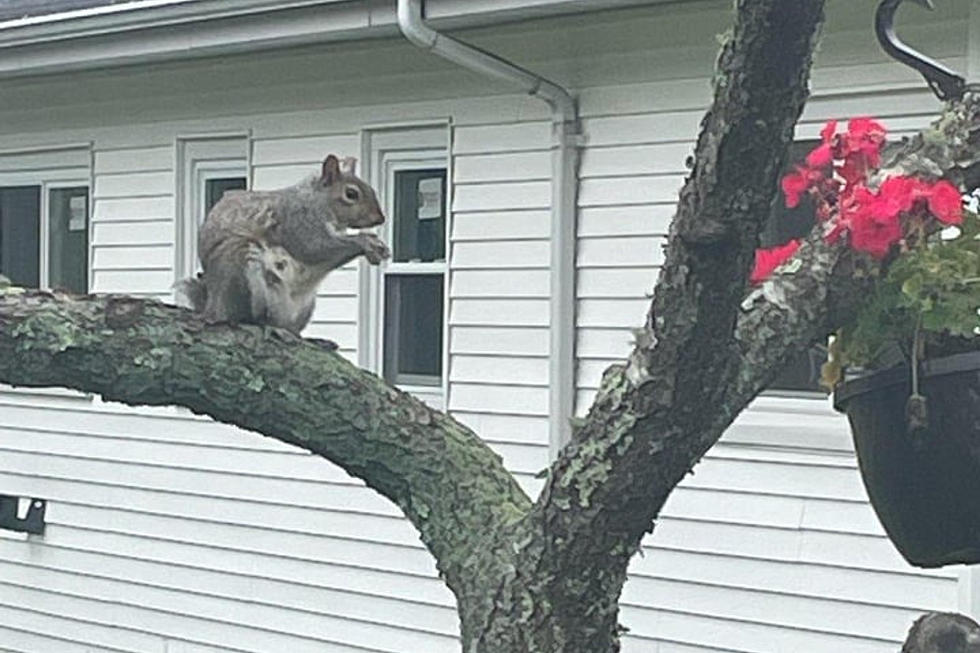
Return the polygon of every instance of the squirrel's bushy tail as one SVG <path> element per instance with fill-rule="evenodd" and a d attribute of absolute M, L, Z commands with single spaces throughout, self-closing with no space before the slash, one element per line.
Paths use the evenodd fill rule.
<path fill-rule="evenodd" d="M 198 273 L 196 276 L 183 279 L 177 282 L 175 286 L 179 303 L 188 307 L 197 312 L 203 312 L 207 301 L 207 289 L 203 279 L 203 273 Z"/>

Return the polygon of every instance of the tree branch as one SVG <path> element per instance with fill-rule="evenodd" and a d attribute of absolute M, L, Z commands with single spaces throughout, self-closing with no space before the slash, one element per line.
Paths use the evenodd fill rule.
<path fill-rule="evenodd" d="M 199 413 L 296 445 L 327 458 L 395 502 L 420 532 L 452 589 L 459 595 L 476 591 L 472 586 L 488 563 L 494 537 L 501 537 L 531 504 L 496 455 L 471 431 L 408 394 L 389 387 L 372 374 L 360 370 L 336 354 L 284 331 L 251 327 L 207 327 L 191 312 L 155 302 L 125 297 L 80 297 L 8 287 L 0 292 L 0 381 L 21 386 L 65 386 L 133 405 L 181 405 Z"/>

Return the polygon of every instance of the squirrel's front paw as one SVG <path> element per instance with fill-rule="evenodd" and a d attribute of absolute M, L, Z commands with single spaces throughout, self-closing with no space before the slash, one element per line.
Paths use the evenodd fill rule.
<path fill-rule="evenodd" d="M 389 258 L 391 253 L 387 245 L 377 237 L 372 235 L 367 235 L 363 241 L 364 251 L 364 255 L 371 264 L 378 264 L 382 261 Z"/>

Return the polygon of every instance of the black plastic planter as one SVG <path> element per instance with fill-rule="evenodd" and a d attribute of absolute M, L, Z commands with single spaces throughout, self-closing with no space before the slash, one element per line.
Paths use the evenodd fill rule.
<path fill-rule="evenodd" d="M 920 567 L 937 567 L 951 564 L 980 562 L 980 352 L 971 352 L 925 361 L 920 368 L 919 390 L 928 400 L 928 428 L 923 432 L 911 436 L 906 425 L 906 403 L 910 393 L 910 369 L 906 366 L 889 369 L 843 383 L 835 392 L 835 407 L 848 415 L 863 480 L 872 504 L 891 541 L 910 564 Z"/>

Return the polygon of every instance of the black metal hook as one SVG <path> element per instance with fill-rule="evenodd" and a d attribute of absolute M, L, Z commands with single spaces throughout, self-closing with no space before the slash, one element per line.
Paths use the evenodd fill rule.
<path fill-rule="evenodd" d="M 41 499 L 31 499 L 25 518 L 18 517 L 19 497 L 0 494 L 0 529 L 37 534 L 43 534 L 45 525 L 46 500 Z"/>
<path fill-rule="evenodd" d="M 953 101 L 962 99 L 967 89 L 967 84 L 965 79 L 947 67 L 915 50 L 898 39 L 894 29 L 894 19 L 898 6 L 905 0 L 882 0 L 877 9 L 875 20 L 875 29 L 878 40 L 885 52 L 895 59 L 913 68 L 922 74 L 935 94 L 943 101 Z M 932 11 L 934 6 L 931 0 L 909 0 Z"/>

